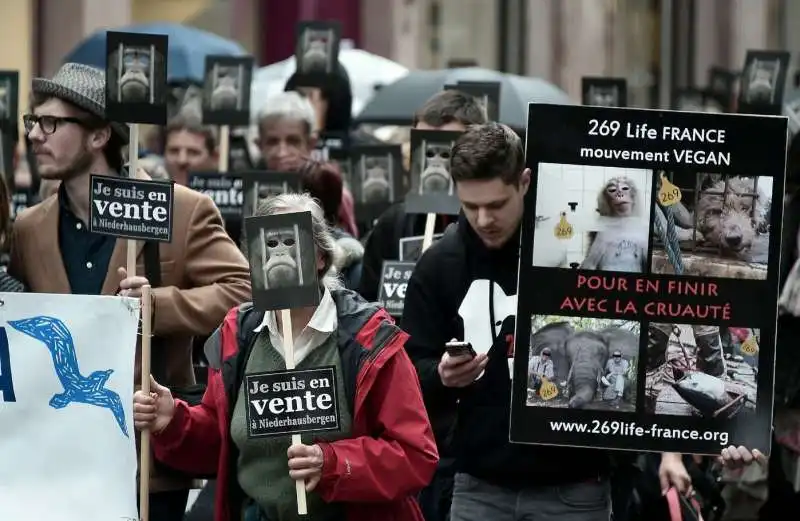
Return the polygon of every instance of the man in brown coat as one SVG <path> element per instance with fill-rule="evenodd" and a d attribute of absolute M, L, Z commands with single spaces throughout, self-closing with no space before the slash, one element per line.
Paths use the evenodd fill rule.
<path fill-rule="evenodd" d="M 90 172 L 116 175 L 123 169 L 122 148 L 128 142 L 127 124 L 110 123 L 104 119 L 105 80 L 103 71 L 77 64 L 65 64 L 52 79 L 33 79 L 34 112 L 24 116 L 25 130 L 31 142 L 42 178 L 61 181 L 58 192 L 17 217 L 11 238 L 12 252 L 8 272 L 25 283 L 31 292 L 140 296 L 140 287 L 146 284 L 142 241 L 137 241 L 137 274 L 126 274 L 127 240 L 90 233 L 88 225 L 90 214 Z M 164 350 L 166 379 L 172 387 L 194 384 L 191 354 L 192 337 L 210 334 L 221 322 L 228 309 L 250 299 L 249 268 L 246 260 L 225 232 L 220 214 L 211 198 L 175 184 L 172 242 L 159 244 L 161 286 L 153 289 L 153 334 L 160 340 L 153 347 Z M 150 521 L 181 521 L 185 509 L 189 486 L 187 479 L 167 478 L 155 471 L 151 482 Z M 135 378 L 140 381 L 139 356 L 137 352 Z"/>

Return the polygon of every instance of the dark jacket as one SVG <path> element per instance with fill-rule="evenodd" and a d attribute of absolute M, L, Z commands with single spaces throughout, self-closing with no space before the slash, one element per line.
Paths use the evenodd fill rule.
<path fill-rule="evenodd" d="M 469 387 L 458 389 L 444 387 L 438 374 L 438 364 L 445 351 L 445 343 L 452 338 L 464 339 L 464 324 L 458 313 L 472 284 L 480 280 L 499 285 L 506 295 L 515 295 L 517 285 L 519 232 L 502 249 L 488 250 L 468 223 L 462 214 L 456 225 L 448 228 L 443 237 L 429 248 L 418 262 L 407 287 L 401 327 L 411 335 L 405 346 L 418 371 L 426 404 L 437 438 L 441 455 L 445 458 L 451 448 L 456 460 L 456 470 L 502 486 L 515 487 L 545 485 L 550 486 L 605 476 L 608 468 L 608 455 L 605 451 L 510 444 L 509 438 L 511 382 L 507 358 L 513 355 L 515 316 L 495 317 L 490 296 L 466 305 L 486 307 L 486 320 L 493 337 L 492 346 L 473 346 L 479 352 L 488 348 L 489 359 L 484 375 Z M 451 447 L 447 446 L 448 422 L 457 406 L 457 417 Z"/>
<path fill-rule="evenodd" d="M 329 443 L 319 442 L 325 456 L 322 477 L 316 490 L 325 502 L 345 503 L 347 521 L 423 521 L 414 495 L 429 482 L 436 468 L 438 457 L 430 425 L 424 409 L 414 369 L 403 348 L 407 335 L 396 327 L 386 311 L 366 302 L 353 292 L 341 289 L 332 293 L 337 308 L 339 349 L 348 404 L 353 414 L 352 438 Z M 231 310 L 207 343 L 206 352 L 210 367 L 208 387 L 200 405 L 192 407 L 177 399 L 174 418 L 162 432 L 151 437 L 156 457 L 175 468 L 200 475 L 217 472 L 215 521 L 239 521 L 245 497 L 236 478 L 238 451 L 230 436 L 231 415 L 244 377 L 244 369 L 256 336 L 253 330 L 263 319 L 263 315 L 246 304 Z"/>
<path fill-rule="evenodd" d="M 403 203 L 399 202 L 389 207 L 378 219 L 366 239 L 361 279 L 357 290 L 367 301 L 376 301 L 381 281 L 381 273 L 384 260 L 399 260 L 399 241 L 403 238 L 423 235 L 427 216 L 423 214 L 407 214 Z M 434 233 L 441 233 L 455 219 L 450 216 L 437 216 Z"/>

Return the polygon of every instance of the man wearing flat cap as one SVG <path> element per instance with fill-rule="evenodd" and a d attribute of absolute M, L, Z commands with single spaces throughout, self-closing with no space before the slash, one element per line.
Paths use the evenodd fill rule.
<path fill-rule="evenodd" d="M 80 64 L 67 63 L 51 79 L 33 79 L 33 113 L 24 115 L 24 123 L 42 179 L 60 181 L 59 191 L 37 205 L 26 210 L 17 217 L 11 237 L 12 254 L 8 272 L 26 284 L 31 291 L 44 293 L 141 296 L 140 287 L 150 282 L 140 275 L 153 272 L 152 264 L 159 264 L 161 284 L 153 289 L 153 348 L 154 371 L 157 357 L 163 360 L 163 372 L 169 386 L 179 388 L 195 384 L 191 349 L 193 337 L 209 335 L 221 322 L 229 309 L 250 299 L 249 267 L 246 260 L 225 232 L 219 211 L 209 197 L 178 185 L 174 187 L 173 241 L 145 250 L 157 253 L 158 259 L 147 263 L 150 271 L 145 271 L 144 243 L 137 240 L 137 277 L 125 273 L 127 240 L 91 233 L 88 226 L 90 215 L 90 173 L 118 176 L 123 166 L 122 150 L 128 139 L 128 125 L 105 120 L 105 76 L 103 71 Z M 189 479 L 156 464 L 151 479 L 150 521 L 179 521 L 183 519 L 190 483 Z M 140 381 L 139 353 L 137 353 L 135 383 Z M 136 177 L 148 179 L 141 170 Z"/>

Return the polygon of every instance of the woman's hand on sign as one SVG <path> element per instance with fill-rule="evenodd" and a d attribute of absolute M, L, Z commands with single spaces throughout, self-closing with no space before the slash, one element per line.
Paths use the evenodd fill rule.
<path fill-rule="evenodd" d="M 289 476 L 296 481 L 303 480 L 307 491 L 313 491 L 319 482 L 321 478 L 324 461 L 324 454 L 319 445 L 314 445 L 294 444 L 287 451 L 289 471 Z"/>
<path fill-rule="evenodd" d="M 146 430 L 156 433 L 161 432 L 170 422 L 174 416 L 175 406 L 174 400 L 169 389 L 157 383 L 151 375 L 150 378 L 150 391 L 149 395 L 140 390 L 135 392 L 133 399 L 133 413 L 134 425 L 136 429 L 141 431 Z"/>
<path fill-rule="evenodd" d="M 721 450 L 721 455 L 719 459 L 720 463 L 724 466 L 731 469 L 737 469 L 745 467 L 755 462 L 766 465 L 767 461 L 763 453 L 756 449 L 750 450 L 743 446 L 736 447 L 730 446 Z"/>
<path fill-rule="evenodd" d="M 118 270 L 119 276 L 123 279 L 120 283 L 120 289 L 119 296 L 126 297 L 141 298 L 141 287 L 150 284 L 147 278 L 139 276 L 128 277 L 126 269 L 121 266 Z"/>
<path fill-rule="evenodd" d="M 474 357 L 467 354 L 454 357 L 445 352 L 440 361 L 438 367 L 438 372 L 444 386 L 449 387 L 465 387 L 473 383 L 476 379 L 484 370 L 488 362 L 487 354 L 481 353 Z"/>
<path fill-rule="evenodd" d="M 667 491 L 674 486 L 679 492 L 688 496 L 693 493 L 691 478 L 683 462 L 681 453 L 662 453 L 661 462 L 659 469 L 659 477 L 662 495 L 666 495 Z"/>

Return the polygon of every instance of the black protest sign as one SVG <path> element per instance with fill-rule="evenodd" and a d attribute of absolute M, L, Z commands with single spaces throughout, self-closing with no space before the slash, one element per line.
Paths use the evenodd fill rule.
<path fill-rule="evenodd" d="M 783 99 L 791 54 L 789 52 L 779 51 L 748 50 L 746 56 L 741 78 L 738 105 L 738 113 L 749 114 L 758 114 L 781 115 Z"/>
<path fill-rule="evenodd" d="M 455 188 L 450 172 L 451 151 L 454 143 L 462 133 L 455 131 L 434 131 L 411 129 L 410 133 L 411 153 L 411 189 L 405 197 L 405 209 L 407 213 L 416 214 L 426 214 L 430 213 L 456 215 L 460 212 L 460 203 L 456 195 Z"/>
<path fill-rule="evenodd" d="M 295 44 L 296 74 L 298 85 L 322 87 L 328 84 L 331 78 L 336 72 L 339 65 L 338 60 L 341 35 L 341 24 L 337 21 L 308 21 L 298 23 L 296 27 Z"/>
<path fill-rule="evenodd" d="M 340 430 L 340 415 L 335 367 L 331 366 L 304 370 L 291 370 L 246 374 L 244 383 L 245 389 L 248 436 L 252 438 L 293 435 L 302 433 L 336 431 Z"/>
<path fill-rule="evenodd" d="M 224 220 L 240 219 L 242 214 L 243 196 L 243 183 L 240 177 L 218 172 L 197 172 L 189 174 L 187 187 L 207 195 L 213 200 Z"/>
<path fill-rule="evenodd" d="M 242 178 L 243 191 L 242 214 L 246 218 L 254 215 L 260 201 L 276 195 L 287 193 L 301 193 L 302 181 L 300 174 L 291 172 L 259 171 L 239 172 L 238 175 Z"/>
<path fill-rule="evenodd" d="M 777 302 L 787 126 L 785 117 L 530 104 L 525 165 L 533 171 L 522 222 L 510 435 L 511 442 L 646 451 L 718 454 L 723 447 L 743 445 L 766 453 L 770 451 L 777 308 L 763 303 Z M 564 249 L 568 266 L 549 252 Z"/>
<path fill-rule="evenodd" d="M 735 97 L 738 90 L 738 85 L 740 76 L 738 72 L 725 69 L 721 67 L 714 66 L 709 68 L 707 90 L 710 96 L 715 97 L 724 107 L 726 112 L 731 111 L 735 103 Z"/>
<path fill-rule="evenodd" d="M 499 120 L 501 84 L 497 82 L 460 81 L 455 84 L 449 84 L 444 86 L 445 90 L 457 90 L 463 93 L 477 98 L 487 111 L 488 120 L 493 121 Z"/>
<path fill-rule="evenodd" d="M 336 132 L 325 132 L 321 133 L 311 154 L 312 158 L 317 161 L 324 162 L 331 160 L 335 156 L 341 157 L 342 154 L 346 154 L 350 147 L 349 138 L 347 134 Z"/>
<path fill-rule="evenodd" d="M 393 316 L 398 317 L 402 316 L 406 288 L 409 281 L 415 265 L 415 262 L 384 261 L 382 268 L 380 287 L 378 293 L 378 301 L 382 307 L 388 311 Z"/>
<path fill-rule="evenodd" d="M 108 31 L 106 35 L 106 103 L 105 112 L 107 119 L 118 122 L 165 125 L 167 117 L 167 63 L 168 37 L 164 35 L 118 32 Z"/>
<path fill-rule="evenodd" d="M 0 130 L 10 133 L 13 142 L 17 141 L 18 129 L 19 77 L 19 71 L 13 70 L 0 70 Z"/>
<path fill-rule="evenodd" d="M 252 73 L 255 59 L 251 56 L 238 57 L 206 55 L 202 108 L 202 115 L 203 123 L 213 125 L 247 126 L 250 121 L 250 97 Z"/>
<path fill-rule="evenodd" d="M 398 242 L 399 248 L 399 261 L 416 263 L 422 254 L 422 246 L 424 242 L 424 236 L 420 235 L 421 236 L 414 236 L 401 238 Z M 443 233 L 433 234 L 432 242 L 436 242 L 442 237 Z"/>
<path fill-rule="evenodd" d="M 91 175 L 91 193 L 90 232 L 123 238 L 150 241 L 171 242 L 172 223 L 174 202 L 174 187 L 172 182 L 143 180 L 99 175 Z"/>
<path fill-rule="evenodd" d="M 360 219 L 370 221 L 378 217 L 392 204 L 403 197 L 403 176 L 402 153 L 400 145 L 368 145 L 351 148 L 351 163 L 352 167 L 350 187 L 352 191 L 356 209 L 356 213 Z"/>
<path fill-rule="evenodd" d="M 317 306 L 321 297 L 321 289 L 318 279 L 316 250 L 313 237 L 311 212 L 295 212 L 274 215 L 249 217 L 245 218 L 245 232 L 251 275 L 251 282 L 254 307 L 263 311 L 289 309 Z"/>
<path fill-rule="evenodd" d="M 623 78 L 601 77 L 582 77 L 582 104 L 587 105 L 613 107 L 627 107 L 627 80 Z"/>

